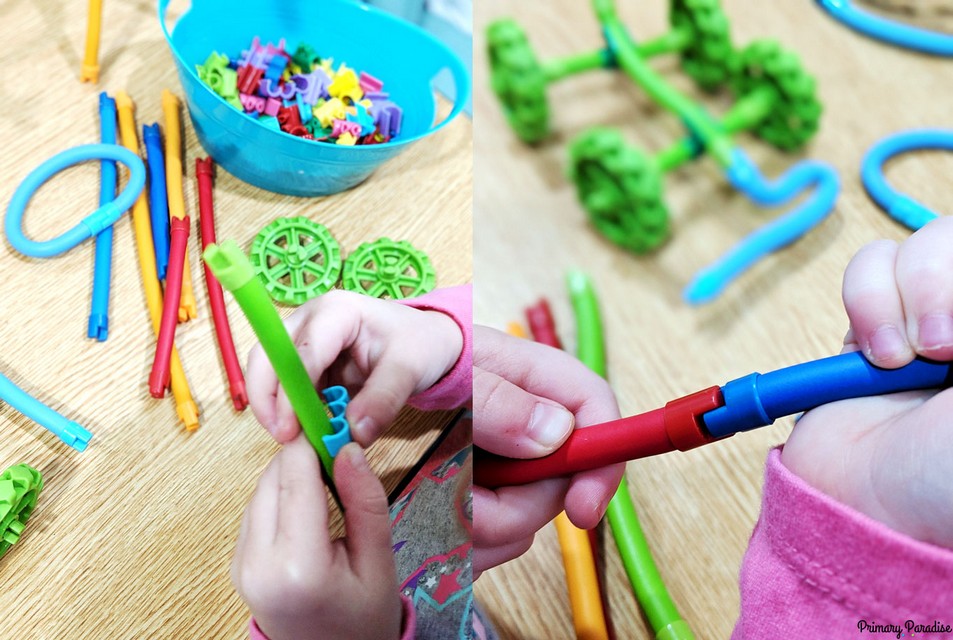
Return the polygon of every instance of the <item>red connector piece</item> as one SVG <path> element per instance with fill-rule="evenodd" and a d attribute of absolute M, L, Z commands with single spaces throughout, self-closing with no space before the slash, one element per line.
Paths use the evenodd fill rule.
<path fill-rule="evenodd" d="M 282 130 L 290 133 L 294 129 L 304 129 L 307 133 L 307 129 L 303 127 L 301 120 L 300 113 L 296 104 L 288 107 L 280 107 L 276 117 Z"/>
<path fill-rule="evenodd" d="M 236 352 L 229 325 L 222 287 L 205 263 L 204 268 L 207 287 L 215 330 L 229 383 L 230 396 L 237 411 L 241 411 L 248 406 L 248 401 L 243 373 Z M 198 183 L 200 232 L 203 252 L 208 245 L 216 242 L 214 220 L 213 189 L 213 163 L 210 158 L 200 159 L 196 158 L 196 178 Z"/>
<path fill-rule="evenodd" d="M 553 317 L 550 308 L 546 299 L 542 299 L 535 305 L 524 310 L 531 333 L 535 341 L 556 348 L 563 349 L 557 333 Z"/>
<path fill-rule="evenodd" d="M 724 404 L 720 387 L 716 386 L 672 401 L 664 407 L 634 416 L 575 430 L 558 450 L 544 458 L 519 460 L 500 457 L 479 450 L 475 450 L 474 483 L 487 488 L 518 485 L 555 477 L 560 477 L 617 463 L 661 454 L 675 450 L 686 450 L 714 441 L 704 430 L 701 415 Z"/>
<path fill-rule="evenodd" d="M 250 64 L 238 68 L 237 75 L 237 80 L 239 93 L 250 94 L 257 94 L 261 80 L 264 74 L 264 70 L 257 68 Z"/>
<path fill-rule="evenodd" d="M 153 365 L 149 379 L 150 394 L 156 398 L 162 398 L 170 380 L 170 362 L 178 319 L 187 244 L 190 231 L 190 221 L 188 216 L 181 218 L 173 216 L 170 220 L 170 250 L 166 278 L 166 287 L 163 302 L 163 310 Z"/>

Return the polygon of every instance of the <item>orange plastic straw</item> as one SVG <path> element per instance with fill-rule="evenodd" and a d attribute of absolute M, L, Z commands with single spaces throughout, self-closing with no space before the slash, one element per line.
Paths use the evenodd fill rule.
<path fill-rule="evenodd" d="M 99 70 L 98 58 L 102 16 L 102 0 L 89 0 L 88 19 L 85 54 L 81 69 L 80 78 L 81 82 L 98 82 Z"/>
<path fill-rule="evenodd" d="M 146 190 L 142 191 L 134 206 L 132 214 L 142 280 L 150 316 L 155 334 L 159 335 L 162 311 L 162 293 L 157 274 Z M 171 388 L 176 401 L 178 415 L 188 430 L 195 430 L 198 426 L 198 409 L 194 402 L 177 350 L 173 347 L 170 364 Z M 134 116 L 134 103 L 125 91 L 116 93 L 116 99 L 122 143 L 127 148 L 135 153 L 139 154 L 139 145 Z"/>

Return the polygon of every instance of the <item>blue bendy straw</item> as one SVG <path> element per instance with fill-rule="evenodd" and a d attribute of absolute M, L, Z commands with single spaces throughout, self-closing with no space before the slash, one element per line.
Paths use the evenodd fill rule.
<path fill-rule="evenodd" d="M 159 280 L 165 281 L 168 264 L 170 248 L 170 225 L 164 155 L 160 129 L 158 123 L 151 125 L 143 126 L 143 137 L 145 142 L 150 179 L 149 183 L 150 211 L 153 238 L 157 271 Z"/>
<path fill-rule="evenodd" d="M 108 312 L 110 295 L 113 236 L 113 226 L 106 226 L 95 238 L 95 258 L 91 308 L 88 324 L 87 336 L 102 342 L 107 340 L 108 332 Z M 99 107 L 101 126 L 101 141 L 105 144 L 116 144 L 116 123 L 117 115 L 115 101 L 105 92 L 101 92 L 99 102 Z M 100 207 L 112 201 L 116 198 L 117 176 L 117 167 L 115 161 L 103 159 L 101 163 L 101 180 Z"/>

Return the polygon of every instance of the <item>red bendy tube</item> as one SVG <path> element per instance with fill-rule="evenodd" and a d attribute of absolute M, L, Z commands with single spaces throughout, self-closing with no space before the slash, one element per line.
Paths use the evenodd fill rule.
<path fill-rule="evenodd" d="M 184 266 L 188 239 L 190 232 L 190 218 L 186 216 L 182 218 L 172 217 L 170 221 L 170 249 L 162 314 L 155 356 L 149 379 L 150 394 L 156 398 L 162 398 L 170 381 L 170 362 L 178 319 L 178 311 L 182 288 Z"/>
<path fill-rule="evenodd" d="M 230 396 L 237 411 L 242 411 L 249 405 L 243 373 L 236 352 L 231 332 L 222 288 L 207 264 L 203 262 L 207 288 L 215 330 L 228 380 Z M 216 243 L 214 215 L 213 184 L 213 161 L 209 158 L 196 158 L 196 178 L 198 187 L 200 234 L 203 253 L 210 244 Z"/>

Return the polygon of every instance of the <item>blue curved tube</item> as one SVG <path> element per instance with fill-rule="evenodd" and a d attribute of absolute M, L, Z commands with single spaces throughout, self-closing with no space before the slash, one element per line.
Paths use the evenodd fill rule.
<path fill-rule="evenodd" d="M 113 228 L 109 225 L 96 236 L 95 245 L 95 259 L 91 311 L 88 322 L 87 336 L 102 342 L 108 338 L 108 314 L 110 290 L 113 240 Z M 99 102 L 101 129 L 101 141 L 105 144 L 116 144 L 116 121 L 117 117 L 115 101 L 105 92 L 101 92 Z M 100 206 L 115 200 L 117 181 L 117 167 L 114 161 L 104 159 L 101 163 L 101 181 Z"/>
<path fill-rule="evenodd" d="M 817 0 L 818 4 L 837 20 L 849 27 L 867 36 L 898 46 L 938 56 L 953 56 L 953 35 L 928 30 L 887 19 L 857 8 L 850 0 Z"/>
<path fill-rule="evenodd" d="M 77 423 L 68 419 L 29 395 L 4 375 L 0 373 L 0 398 L 27 417 L 42 425 L 68 445 L 81 452 L 86 449 L 93 435 Z"/>
<path fill-rule="evenodd" d="M 145 185 L 145 168 L 140 158 L 134 153 L 119 145 L 95 144 L 78 146 L 62 152 L 44 162 L 30 173 L 17 188 L 8 207 L 5 220 L 5 231 L 10 244 L 18 251 L 30 257 L 47 258 L 61 254 L 115 223 L 126 210 L 130 209 Z M 22 219 L 26 208 L 34 193 L 50 178 L 64 169 L 87 160 L 112 160 L 123 163 L 130 169 L 130 178 L 125 188 L 114 201 L 104 204 L 74 227 L 57 237 L 50 240 L 39 242 L 28 239 L 22 232 Z"/>
<path fill-rule="evenodd" d="M 721 437 L 767 425 L 784 416 L 796 414 L 829 403 L 850 398 L 873 396 L 912 390 L 949 387 L 953 382 L 953 364 L 934 362 L 918 358 L 906 366 L 896 369 L 882 369 L 870 364 L 861 352 L 851 352 L 789 367 L 765 374 L 755 373 L 728 383 L 722 387 L 725 405 L 704 414 L 703 418 L 706 428 L 713 437 Z"/>
<path fill-rule="evenodd" d="M 820 223 L 831 211 L 839 193 L 840 186 L 836 171 L 827 164 L 814 161 L 802 161 L 773 182 L 767 181 L 756 166 L 740 148 L 735 148 L 732 155 L 732 162 L 727 171 L 727 177 L 730 183 L 759 205 L 772 206 L 787 203 L 811 186 L 815 187 L 814 193 L 798 206 L 744 238 L 716 262 L 697 273 L 682 295 L 689 304 L 701 304 L 710 301 L 719 295 L 729 283 L 767 254 L 782 248 L 795 241 Z"/>
<path fill-rule="evenodd" d="M 871 198 L 895 220 L 915 231 L 939 215 L 911 197 L 897 192 L 888 184 L 883 174 L 883 165 L 894 156 L 905 152 L 926 149 L 940 149 L 953 151 L 953 130 L 931 129 L 922 129 L 903 132 L 880 140 L 866 154 L 862 163 L 861 175 L 864 186 Z"/>
<path fill-rule="evenodd" d="M 164 153 L 159 125 L 157 123 L 150 126 L 143 126 L 143 138 L 145 143 L 149 173 L 150 216 L 154 248 L 158 277 L 161 282 L 165 280 L 169 261 L 170 243 L 170 225 L 166 179 Z"/>

